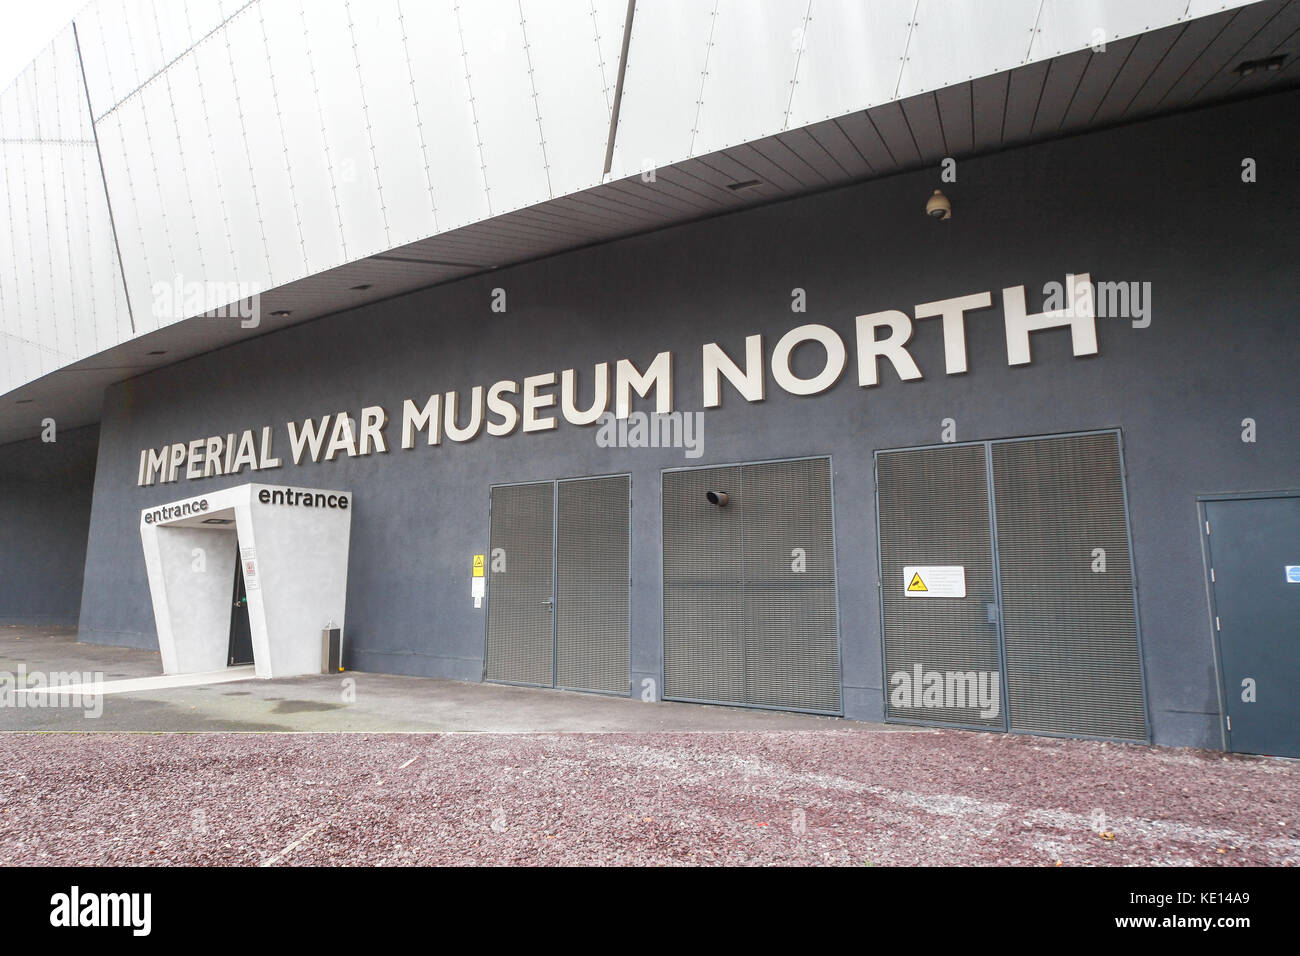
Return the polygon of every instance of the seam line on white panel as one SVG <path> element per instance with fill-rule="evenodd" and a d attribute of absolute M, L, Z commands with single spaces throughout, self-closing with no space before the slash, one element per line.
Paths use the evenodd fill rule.
<path fill-rule="evenodd" d="M 263 9 L 259 2 L 258 9 L 258 19 L 263 41 L 263 48 L 266 54 L 267 68 L 271 86 L 272 102 L 279 130 L 285 171 L 289 186 L 289 197 L 294 214 L 303 266 L 306 273 L 311 272 L 305 240 L 300 207 L 297 198 L 292 164 L 289 159 L 289 148 L 283 120 L 283 111 L 280 105 L 274 67 Z"/>
<path fill-rule="evenodd" d="M 231 271 L 235 270 L 236 257 L 228 207 L 220 169 L 216 161 L 216 146 L 214 141 L 213 126 L 197 58 L 193 58 L 190 62 L 194 65 L 195 76 L 209 147 L 208 157 L 216 184 L 216 195 L 225 229 L 228 258 L 228 265 Z"/>
<path fill-rule="evenodd" d="M 458 41 L 461 49 L 462 65 L 475 133 L 477 149 L 479 155 L 480 169 L 489 217 L 493 215 L 492 205 L 481 131 L 477 114 L 477 109 L 469 67 L 468 56 L 460 14 L 460 4 L 456 3 L 453 8 L 457 26 Z"/>
<path fill-rule="evenodd" d="M 517 0 L 517 6 L 525 56 L 536 120 L 537 128 L 548 192 L 548 199 L 555 198 L 551 182 L 544 130 L 540 110 L 540 102 L 531 55 L 530 45 L 528 39 L 526 23 L 521 0 Z"/>
<path fill-rule="evenodd" d="M 349 258 L 346 232 L 344 228 L 331 150 L 327 133 L 323 108 L 317 76 L 311 51 L 311 45 L 306 21 L 305 0 L 299 0 L 299 12 L 302 23 L 304 44 L 317 110 L 326 165 L 330 178 L 331 194 L 333 198 L 343 262 L 347 262 Z"/>
<path fill-rule="evenodd" d="M 690 133 L 690 139 L 687 154 L 688 158 L 694 156 L 694 145 L 698 131 L 708 73 L 709 62 L 718 15 L 719 0 L 714 0 L 704 61 L 701 73 L 699 91 L 696 102 L 696 108 L 694 120 Z"/>
<path fill-rule="evenodd" d="M 93 118 L 96 122 L 105 118 L 151 83 L 160 75 L 184 58 L 259 0 L 248 0 L 244 4 L 215 26 L 200 38 L 142 82 L 139 81 L 138 72 L 136 77 L 138 85 L 115 102 L 99 116 Z M 106 50 L 105 69 L 110 75 L 110 90 L 111 88 L 111 68 L 106 65 L 110 62 Z M 188 4 L 186 8 L 188 15 Z"/>
<path fill-rule="evenodd" d="M 913 11 L 908 23 L 908 31 L 899 67 L 895 88 L 892 99 L 897 101 L 903 75 L 910 50 L 910 43 L 916 23 L 916 18 L 920 0 L 915 0 Z"/>
<path fill-rule="evenodd" d="M 253 164 L 251 148 L 248 135 L 248 126 L 242 104 L 237 73 L 229 31 L 224 35 L 232 82 L 231 87 L 234 94 L 236 109 L 248 172 L 248 177 L 263 248 L 263 256 L 266 266 L 266 276 L 268 283 L 274 285 L 274 279 L 269 246 L 266 235 L 265 220 L 260 201 L 260 194 Z M 238 263 L 236 263 L 235 279 L 237 283 L 245 279 L 238 272 Z"/>
<path fill-rule="evenodd" d="M 1029 62 L 1034 48 L 1035 42 L 1037 36 L 1042 13 L 1046 0 L 1039 0 L 1039 4 L 1036 13 L 1034 22 L 1029 32 L 1030 33 L 1029 40 L 1024 57 L 1022 60 L 1022 65 Z"/>
<path fill-rule="evenodd" d="M 404 13 L 401 4 L 401 0 L 397 0 L 398 21 L 401 34 L 405 60 L 411 89 L 412 101 L 420 144 L 433 219 L 433 230 L 435 234 L 439 232 L 437 201 L 429 157 L 427 141 L 425 136 L 423 120 L 420 114 L 419 100 L 413 66 L 410 55 L 409 41 Z"/>
<path fill-rule="evenodd" d="M 795 92 L 798 80 L 799 69 L 802 61 L 802 54 L 806 46 L 808 27 L 811 17 L 812 0 L 808 0 L 803 20 L 803 25 L 800 30 L 798 48 L 796 52 L 796 59 L 791 79 L 789 84 L 790 88 L 782 127 L 783 131 L 788 130 Z"/>
<path fill-rule="evenodd" d="M 361 67 L 359 51 L 353 20 L 351 3 L 345 0 L 344 9 L 346 14 L 349 37 L 353 51 L 356 76 L 361 102 L 364 123 L 371 156 L 371 162 L 385 234 L 385 249 L 392 247 L 391 231 L 384 196 L 382 182 L 366 95 L 364 82 L 361 76 Z"/>

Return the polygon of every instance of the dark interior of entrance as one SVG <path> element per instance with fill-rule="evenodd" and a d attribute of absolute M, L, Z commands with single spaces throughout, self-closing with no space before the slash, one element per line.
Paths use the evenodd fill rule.
<path fill-rule="evenodd" d="M 253 664 L 254 660 L 246 589 L 241 558 L 236 547 L 235 575 L 234 579 L 228 650 L 228 666 L 235 666 Z"/>

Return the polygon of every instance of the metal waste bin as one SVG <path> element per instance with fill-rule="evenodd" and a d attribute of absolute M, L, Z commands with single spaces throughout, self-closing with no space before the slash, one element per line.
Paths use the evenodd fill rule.
<path fill-rule="evenodd" d="M 341 659 L 341 628 L 328 626 L 322 630 L 321 643 L 321 673 L 337 673 L 343 670 Z"/>

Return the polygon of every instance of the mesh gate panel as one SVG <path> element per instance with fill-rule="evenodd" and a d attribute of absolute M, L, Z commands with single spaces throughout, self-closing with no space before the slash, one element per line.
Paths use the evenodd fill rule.
<path fill-rule="evenodd" d="M 762 463 L 742 466 L 744 602 L 746 628 L 746 682 L 748 703 L 777 707 L 835 713 L 841 710 L 830 470 L 827 458 L 786 462 Z"/>
<path fill-rule="evenodd" d="M 490 534 L 487 656 L 486 673 L 489 680 L 552 686 L 554 677 L 554 641 L 552 616 L 546 602 L 551 598 L 553 586 L 553 532 L 554 484 L 550 482 L 494 487 L 491 492 L 492 509 Z"/>
<path fill-rule="evenodd" d="M 741 523 L 743 508 L 740 492 L 740 468 L 726 467 L 667 472 L 663 474 L 664 652 L 665 698 L 745 703 L 744 624 Z M 705 496 L 709 490 L 726 491 L 733 499 L 725 509 L 708 503 Z"/>
<path fill-rule="evenodd" d="M 819 459 L 667 472 L 663 475 L 665 697 L 838 713 L 841 709 L 829 460 Z M 707 503 L 706 492 L 725 491 L 731 498 L 725 509 Z M 803 549 L 804 572 L 792 568 L 795 548 Z"/>
<path fill-rule="evenodd" d="M 1001 572 L 1011 729 L 1143 740 L 1147 737 L 1118 435 L 1100 434 L 994 444 L 992 449 L 999 561 Z M 1092 572 L 1095 548 L 1105 549 L 1105 572 Z"/>
<path fill-rule="evenodd" d="M 558 487 L 557 562 L 556 682 L 561 687 L 626 694 L 630 693 L 629 663 L 629 479 L 624 476 L 560 482 Z"/>
<path fill-rule="evenodd" d="M 984 445 L 956 446 L 880 453 L 877 458 L 881 568 L 888 715 L 909 719 L 1003 728 L 1005 708 L 999 698 L 997 712 L 984 716 L 980 706 L 954 706 L 955 696 L 932 699 L 929 706 L 915 697 L 927 673 L 949 674 L 975 674 L 987 686 L 995 686 L 1000 699 L 1000 656 L 996 623 L 989 622 L 988 605 L 997 605 L 993 571 L 986 456 Z M 914 565 L 959 565 L 965 567 L 966 598 L 923 598 L 906 596 L 902 568 Z M 911 699 L 896 698 L 895 689 L 910 687 Z M 918 664 L 922 680 L 916 678 Z"/>

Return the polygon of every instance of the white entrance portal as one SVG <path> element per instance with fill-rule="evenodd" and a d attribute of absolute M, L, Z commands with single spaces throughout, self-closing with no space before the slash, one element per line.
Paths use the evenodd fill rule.
<path fill-rule="evenodd" d="M 238 559 L 242 564 L 256 677 L 267 678 L 321 673 L 321 631 L 328 625 L 344 628 L 352 493 L 250 483 L 141 511 L 141 534 L 164 672 L 169 675 L 211 672 L 226 667 L 232 617 L 232 588 Z"/>

